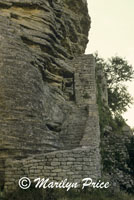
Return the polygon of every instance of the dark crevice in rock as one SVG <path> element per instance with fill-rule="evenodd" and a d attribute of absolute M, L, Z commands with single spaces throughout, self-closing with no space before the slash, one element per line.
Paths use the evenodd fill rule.
<path fill-rule="evenodd" d="M 53 56 L 58 58 L 58 55 L 57 55 L 55 50 L 50 46 L 46 44 L 47 45 L 43 45 L 41 42 L 37 42 L 32 40 L 27 37 L 23 36 L 21 36 L 22 41 L 29 46 L 33 47 L 31 46 L 36 45 L 38 46 L 39 45 L 42 52 L 48 53 L 49 55 L 53 55 Z"/>
<path fill-rule="evenodd" d="M 20 25 L 21 27 L 29 30 L 33 30 L 35 29 L 30 29 L 32 28 L 25 25 L 21 24 Z M 18 20 L 18 15 L 17 18 Z M 11 16 L 12 18 L 12 15 Z M 14 17 L 13 16 L 13 18 L 14 18 Z M 16 18 L 15 17 L 15 19 L 16 19 Z M 22 37 L 23 39 L 23 36 Z"/>
<path fill-rule="evenodd" d="M 4 9 L 9 8 L 12 6 L 12 3 L 11 3 L 0 1 L 0 9 Z"/>
<path fill-rule="evenodd" d="M 23 36 L 21 36 L 22 41 L 26 44 L 31 46 L 32 45 L 35 43 L 33 41 L 28 39 L 27 37 Z"/>
<path fill-rule="evenodd" d="M 47 126 L 49 130 L 57 132 L 60 132 L 61 130 L 61 126 L 58 125 L 60 124 L 52 123 L 47 123 L 46 126 Z"/>
<path fill-rule="evenodd" d="M 18 20 L 19 18 L 20 17 L 16 14 L 14 13 L 12 13 L 11 12 L 10 17 L 15 19 Z"/>
<path fill-rule="evenodd" d="M 58 33 L 52 25 L 50 25 L 51 29 L 52 30 L 54 34 L 57 39 L 61 40 L 63 37 L 59 32 L 58 30 Z"/>
<path fill-rule="evenodd" d="M 60 47 L 55 45 L 56 46 L 54 46 L 58 53 L 69 59 L 70 57 L 65 51 L 64 49 Z"/>
<path fill-rule="evenodd" d="M 48 0 L 49 3 L 52 8 L 53 6 L 53 0 Z"/>
<path fill-rule="evenodd" d="M 39 10 L 43 8 L 38 4 L 36 4 L 34 3 L 35 4 L 30 3 L 26 2 L 28 3 L 20 2 L 16 3 L 18 2 L 12 2 L 12 7 L 21 8 L 23 8 L 27 10 L 29 9 L 33 10 L 38 9 Z"/>

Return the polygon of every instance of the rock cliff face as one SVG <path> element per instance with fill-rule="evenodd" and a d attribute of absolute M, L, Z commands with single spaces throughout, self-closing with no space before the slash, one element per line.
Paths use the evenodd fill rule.
<path fill-rule="evenodd" d="M 90 177 L 96 180 L 101 176 L 100 137 L 99 116 L 96 97 L 101 93 L 101 102 L 108 109 L 108 99 L 105 76 L 100 68 L 95 74 L 95 61 L 93 55 L 83 55 L 88 41 L 88 33 L 90 26 L 90 18 L 88 15 L 87 4 L 86 0 L 0 0 L 0 186 L 0 190 L 9 191 L 15 189 L 18 185 L 18 180 L 23 176 L 27 176 L 32 180 L 38 177 L 48 177 L 53 180 L 63 180 L 67 178 L 71 181 L 79 182 L 84 178 Z M 125 180 L 123 187 L 129 183 L 129 188 L 133 188 L 133 182 L 131 181 L 132 163 L 129 163 L 127 169 L 130 173 L 126 173 L 126 168 L 120 168 L 117 164 L 121 161 L 115 158 L 119 151 L 113 154 L 114 150 L 112 143 L 115 137 L 107 135 L 107 131 L 105 131 L 106 137 L 102 139 L 105 154 L 110 156 L 103 156 L 104 166 L 108 159 L 112 157 L 112 162 L 115 162 L 117 170 L 111 172 L 117 174 L 117 179 L 112 182 L 120 182 L 121 175 L 125 173 Z M 128 155 L 127 149 L 122 147 L 125 144 L 124 139 L 122 145 L 115 144 L 115 147 L 120 146 L 119 150 L 123 153 L 124 157 L 123 160 L 129 160 L 132 155 Z M 111 151 L 106 147 L 111 144 Z M 131 138 L 127 137 L 128 145 Z M 96 91 L 96 85 L 100 87 Z M 118 142 L 120 137 L 116 136 Z M 122 166 L 126 166 L 123 162 Z"/>
<path fill-rule="evenodd" d="M 57 133 L 60 129 L 61 124 L 64 118 L 62 106 L 64 103 L 63 89 L 64 85 L 64 78 L 72 78 L 74 69 L 64 60 L 71 59 L 75 54 L 77 55 L 84 52 L 87 41 L 87 37 L 90 21 L 87 12 L 86 2 L 79 1 L 76 7 L 76 2 L 72 3 L 68 1 L 61 2 L 57 1 L 29 1 L 31 0 L 23 1 L 7 1 L 0 1 L 0 18 L 1 62 L 0 64 L 1 68 L 0 84 L 1 90 L 0 94 L 1 102 L 1 134 L 3 135 L 2 142 L 3 148 L 11 149 L 12 154 L 16 154 L 16 149 L 22 154 L 21 148 L 25 153 L 47 151 L 58 149 L 62 147 L 62 142 L 59 143 L 59 138 Z M 80 15 L 80 9 L 85 9 Z"/>
<path fill-rule="evenodd" d="M 53 179 L 68 177 L 73 180 L 80 179 L 80 176 L 84 177 L 90 176 L 96 179 L 100 176 L 99 127 L 99 120 L 96 102 L 95 63 L 92 55 L 87 56 L 83 56 L 87 42 L 88 31 L 90 27 L 90 20 L 87 9 L 87 2 L 84 0 L 53 0 L 6 0 L 0 2 L 0 94 L 0 171 L 1 175 L 0 177 L 1 189 L 13 189 L 12 186 L 17 187 L 18 180 L 22 175 L 26 175 L 32 178 L 43 175 L 49 176 Z M 31 169 L 35 163 L 34 171 Z M 43 156 L 40 161 L 41 154 Z"/>

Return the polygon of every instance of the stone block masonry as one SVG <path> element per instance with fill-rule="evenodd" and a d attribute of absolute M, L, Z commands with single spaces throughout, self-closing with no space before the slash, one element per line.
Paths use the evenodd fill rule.
<path fill-rule="evenodd" d="M 5 191 L 11 191 L 15 190 L 18 185 L 19 178 L 26 177 L 30 178 L 30 179 L 32 183 L 34 179 L 41 177 L 40 178 L 50 179 L 50 181 L 61 181 L 66 179 L 67 178 L 69 182 L 76 182 L 80 183 L 83 178 L 91 177 L 94 181 L 101 176 L 100 175 L 100 165 L 99 160 L 96 160 L 96 156 L 100 157 L 99 156 L 99 149 L 93 148 L 88 148 L 84 149 L 78 148 L 78 149 L 62 151 L 54 152 L 41 155 L 34 156 L 27 159 L 23 159 L 19 161 L 17 160 L 7 160 L 6 164 L 5 183 Z"/>
<path fill-rule="evenodd" d="M 96 89 L 95 72 L 95 61 L 93 55 L 84 55 L 77 58 L 72 61 L 72 64 L 75 69 L 75 73 L 74 77 L 75 83 L 75 96 L 76 104 L 80 106 L 81 105 L 85 104 L 90 105 L 96 104 Z"/>
<path fill-rule="evenodd" d="M 93 56 L 94 55 L 84 55 L 80 57 L 76 59 L 75 58 L 73 63 L 75 68 L 75 91 L 76 99 L 76 103 L 80 108 L 82 105 L 86 105 L 87 112 L 88 114 L 82 139 L 80 143 L 83 146 L 92 146 L 98 148 L 99 148 L 100 140 L 100 139 L 99 118 L 97 105 L 96 102 L 96 89 L 95 70 L 95 60 Z"/>
<path fill-rule="evenodd" d="M 100 140 L 100 134 L 99 119 L 98 108 L 96 102 L 96 90 L 95 69 L 95 60 L 93 56 L 94 55 L 84 55 L 67 62 L 73 69 L 74 67 L 74 74 L 72 92 L 74 95 L 74 103 L 72 100 L 70 115 L 67 115 L 67 119 L 63 124 L 63 131 L 61 131 L 60 136 L 62 139 L 64 144 L 64 148 L 69 149 L 77 147 L 88 146 L 92 146 L 98 148 L 99 148 Z"/>

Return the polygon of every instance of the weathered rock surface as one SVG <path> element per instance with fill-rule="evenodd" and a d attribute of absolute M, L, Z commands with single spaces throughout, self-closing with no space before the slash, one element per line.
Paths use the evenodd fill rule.
<path fill-rule="evenodd" d="M 59 161 L 61 166 L 61 170 L 67 175 L 66 160 L 64 164 L 60 162 L 64 155 L 64 151 L 69 150 L 68 154 L 72 159 L 74 155 L 73 149 L 79 148 L 76 157 L 78 157 L 80 172 L 82 176 L 83 173 L 93 175 L 96 180 L 100 175 L 100 156 L 99 149 L 100 137 L 98 112 L 96 102 L 95 64 L 94 59 L 92 55 L 82 57 L 86 47 L 87 41 L 88 31 L 90 27 L 90 20 L 87 10 L 87 4 L 85 0 L 74 1 L 28 0 L 6 0 L 0 2 L 0 92 L 0 171 L 1 175 L 0 178 L 1 188 L 2 190 L 5 186 L 7 190 L 18 183 L 18 174 L 21 178 L 22 172 L 19 162 L 23 165 L 23 161 L 17 161 L 24 158 L 30 159 L 32 155 L 45 153 L 43 164 L 51 168 L 51 155 L 49 162 L 45 164 L 45 156 L 49 152 L 54 152 L 54 157 L 56 151 L 63 150 L 62 154 L 59 153 Z M 83 165 L 82 154 L 85 150 L 85 156 L 86 168 L 82 168 Z M 23 168 L 23 175 L 26 175 L 27 170 L 25 169 L 26 163 Z M 72 61 L 73 57 L 79 57 L 80 58 Z M 70 163 L 70 170 L 75 165 Z M 73 171 L 76 178 L 78 171 Z M 90 160 L 86 159 L 90 154 Z M 39 157 L 35 158 L 38 162 Z M 13 174 L 11 168 L 14 169 Z M 54 178 L 51 174 L 49 169 L 50 175 Z"/>
<path fill-rule="evenodd" d="M 61 148 L 63 143 L 56 142 L 57 138 L 59 141 L 57 130 L 60 130 L 60 126 L 65 116 L 63 112 L 62 106 L 65 102 L 62 89 L 64 84 L 64 78 L 73 78 L 73 68 L 66 63 L 65 59 L 71 59 L 76 54 L 84 53 L 85 48 L 87 41 L 87 37 L 90 21 L 87 12 L 86 2 L 80 1 L 77 4 L 77 9 L 73 10 L 76 4 L 75 0 L 72 6 L 71 3 L 55 1 L 44 1 L 38 0 L 32 1 L 28 0 L 18 1 L 19 0 L 12 1 L 7 0 L 5 1 L 0 1 L 0 38 L 1 50 L 0 54 L 1 59 L 0 80 L 1 90 L 0 94 L 1 102 L 1 135 L 3 135 L 2 142 L 3 149 L 12 149 L 15 155 L 17 148 L 21 155 L 22 153 L 21 149 L 23 148 L 24 152 L 29 154 L 31 152 L 49 151 Z M 80 9 L 84 9 L 85 12 L 79 13 Z M 72 37 L 78 38 L 76 42 L 72 38 Z M 70 46 L 66 47 L 66 42 Z M 84 23 L 87 25 L 85 30 Z M 57 125 L 56 131 L 51 129 L 55 129 Z M 17 142 L 13 141 L 20 140 Z"/>

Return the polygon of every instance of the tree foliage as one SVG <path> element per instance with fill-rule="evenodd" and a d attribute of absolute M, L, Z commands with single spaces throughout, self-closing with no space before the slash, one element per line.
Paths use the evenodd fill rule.
<path fill-rule="evenodd" d="M 127 60 L 123 58 L 116 56 L 111 58 L 106 61 L 98 56 L 98 53 L 95 53 L 96 64 L 103 68 L 107 80 L 108 98 L 108 103 L 111 110 L 114 114 L 121 114 L 126 111 L 128 107 L 132 104 L 133 100 L 131 96 L 128 91 L 127 87 L 125 84 L 125 82 L 130 81 L 134 78 L 134 73 L 132 65 L 128 64 Z"/>

